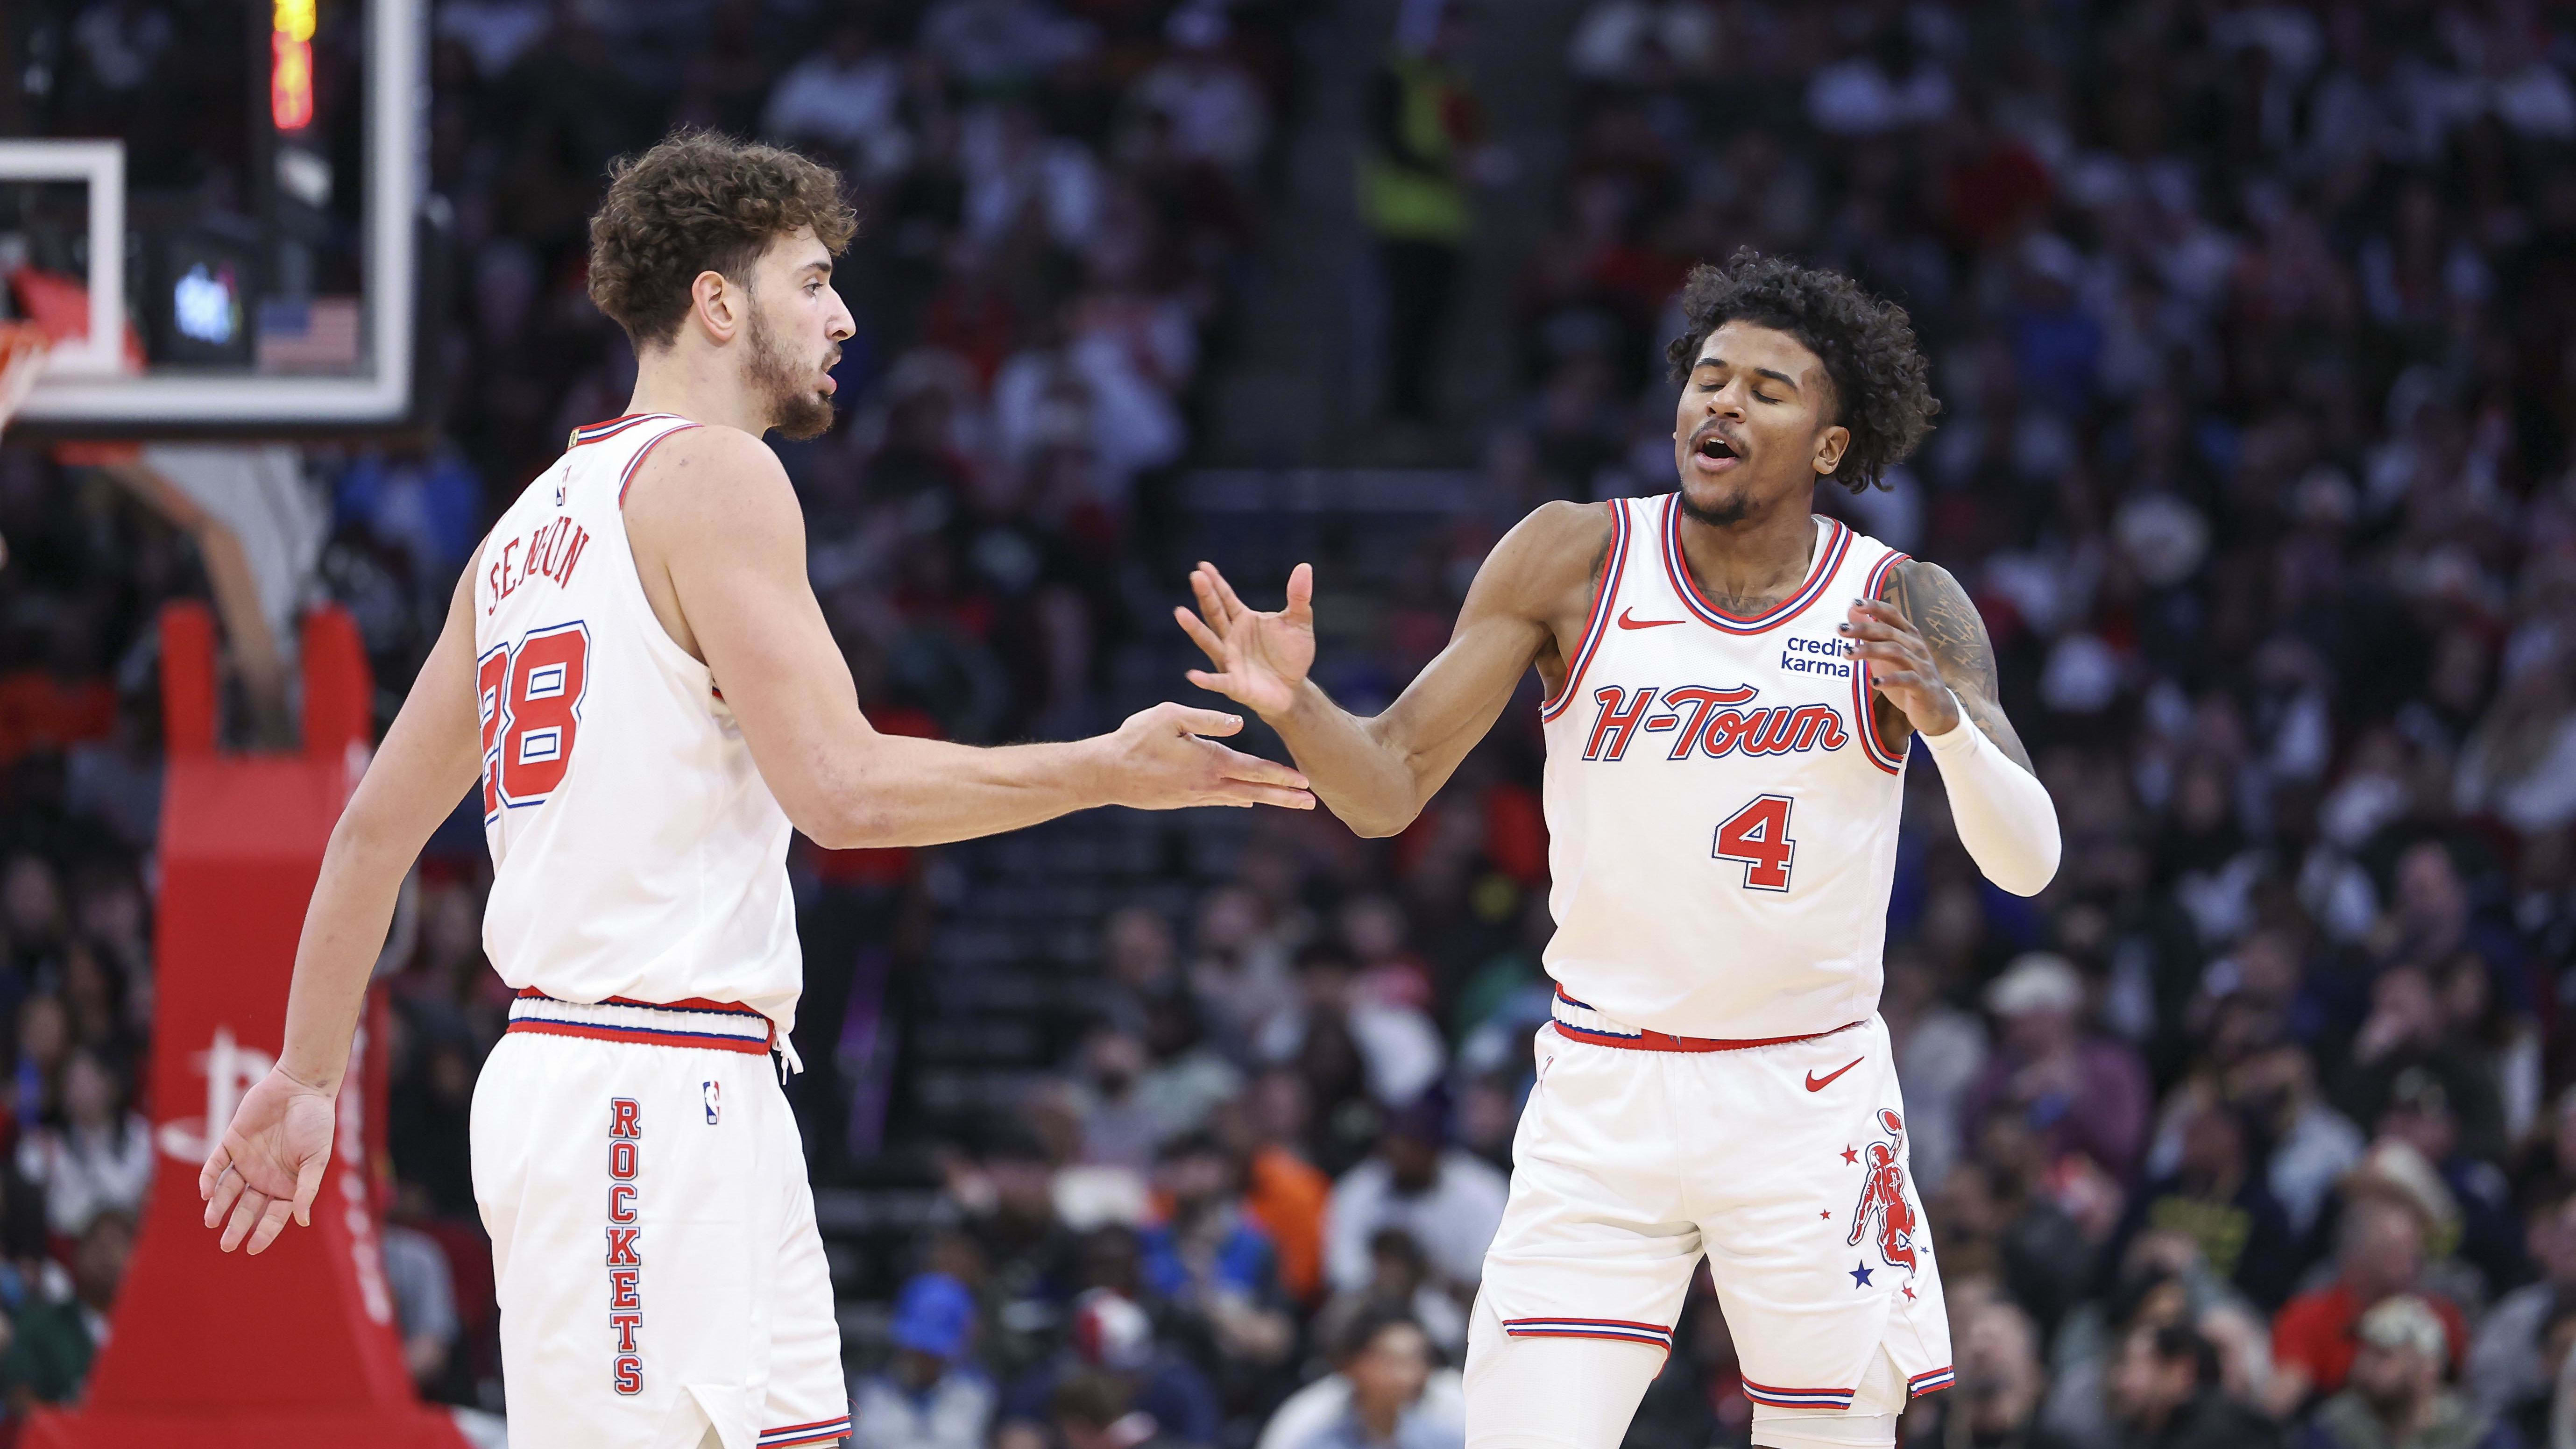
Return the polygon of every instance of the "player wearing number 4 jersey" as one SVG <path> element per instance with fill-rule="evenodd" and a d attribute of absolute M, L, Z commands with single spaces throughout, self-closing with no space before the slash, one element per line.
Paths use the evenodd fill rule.
<path fill-rule="evenodd" d="M 2021 895 L 2044 888 L 2059 858 L 2056 816 L 1997 700 L 1991 646 L 1972 606 L 1951 576 L 1810 511 L 1818 479 L 1869 488 L 1920 440 L 1936 407 L 1905 315 L 1838 276 L 1740 252 L 1725 268 L 1697 268 L 1682 298 L 1689 330 L 1675 342 L 1677 491 L 1659 497 L 1541 507 L 1500 542 L 1474 579 L 1450 643 L 1383 715 L 1361 720 L 1337 708 L 1312 683 L 1311 570 L 1292 571 L 1284 612 L 1251 611 L 1212 565 L 1192 574 L 1200 612 L 1176 615 L 1213 664 L 1190 678 L 1255 709 L 1277 727 L 1323 802 L 1364 835 L 1401 831 L 1491 725 L 1531 665 L 1540 671 L 1555 935 L 1545 957 L 1557 991 L 1515 1146 L 1512 1189 L 1471 1320 L 1465 1385 L 1470 1449 L 1614 1447 L 1663 1359 L 1696 1263 L 1707 1257 L 1754 1407 L 1751 1443 L 1776 1449 L 1891 1444 L 1904 1402 L 1952 1381 L 1938 1266 L 1910 1176 L 1906 1120 L 1876 999 L 1909 738 L 1920 733 L 1938 762 L 1961 840 L 1991 880 Z"/>
<path fill-rule="evenodd" d="M 472 785 L 495 866 L 484 944 L 518 1000 L 476 1087 L 472 1176 L 492 1243 L 511 1442 L 522 1449 L 772 1449 L 840 1443 L 849 1429 L 837 1327 L 799 1141 L 771 1061 L 788 1071 L 802 968 L 783 863 L 792 828 L 832 848 L 928 844 L 1009 830 L 1087 806 L 1312 805 L 1298 773 L 1199 738 L 1240 728 L 1236 717 L 1164 704 L 1091 741 L 982 750 L 873 732 L 807 581 L 801 513 L 763 432 L 812 437 L 832 420 L 830 369 L 853 324 L 830 284 L 832 261 L 854 226 L 834 174 L 786 151 L 683 134 L 618 170 L 592 227 L 591 295 L 636 343 L 639 380 L 627 415 L 573 431 L 566 454 L 507 510 L 458 583 L 444 630 L 333 834 L 304 926 L 277 1068 L 246 1096 L 200 1175 L 206 1225 L 256 1254 L 308 1211 L 325 1163 L 357 1010 L 403 875 L 429 833 Z"/>

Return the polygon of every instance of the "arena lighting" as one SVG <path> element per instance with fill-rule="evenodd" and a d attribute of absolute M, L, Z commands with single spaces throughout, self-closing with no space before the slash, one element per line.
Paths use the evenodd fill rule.
<path fill-rule="evenodd" d="M 271 105 L 273 124 L 280 132 L 301 130 L 313 120 L 311 41 L 315 30 L 317 0 L 273 0 Z"/>

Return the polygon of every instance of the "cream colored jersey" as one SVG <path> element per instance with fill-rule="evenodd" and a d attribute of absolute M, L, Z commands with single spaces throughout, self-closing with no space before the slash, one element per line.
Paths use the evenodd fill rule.
<path fill-rule="evenodd" d="M 1545 965 L 1591 1028 L 1612 1035 L 1640 1029 L 1701 1038 L 1760 1039 L 1832 1031 L 1875 1012 L 1901 805 L 1904 741 L 1891 751 L 1873 736 L 1867 670 L 1836 631 L 1852 599 L 1873 596 L 1901 553 L 1820 517 L 1808 578 L 1785 602 L 1757 618 L 1731 616 L 1705 599 L 1686 569 L 1675 495 L 1615 501 L 1613 542 L 1567 685 L 1541 707 L 1546 748 L 1544 791 L 1556 929 Z"/>
<path fill-rule="evenodd" d="M 656 443 L 696 424 L 668 415 L 630 415 L 576 430 L 567 453 L 527 488 L 486 539 L 472 568 L 483 758 L 482 813 L 496 877 L 483 922 L 486 952 L 506 983 L 567 1002 L 730 1002 L 749 1006 L 788 1031 L 801 987 L 801 959 L 784 863 L 792 827 L 761 775 L 709 670 L 669 638 L 644 595 L 623 522 L 622 499 L 633 474 Z"/>

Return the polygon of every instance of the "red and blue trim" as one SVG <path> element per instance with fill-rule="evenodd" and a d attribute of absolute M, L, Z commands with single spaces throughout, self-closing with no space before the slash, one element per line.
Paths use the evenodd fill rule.
<path fill-rule="evenodd" d="M 1640 1343 L 1670 1352 L 1673 1331 L 1667 1327 L 1635 1321 L 1582 1318 L 1521 1318 L 1504 1320 L 1504 1328 L 1511 1336 L 1542 1338 L 1591 1338 Z"/>
<path fill-rule="evenodd" d="M 575 428 L 572 433 L 569 446 L 575 447 L 608 439 L 642 423 L 671 415 L 649 414 L 630 414 Z"/>
<path fill-rule="evenodd" d="M 1852 1388 L 1779 1388 L 1758 1384 L 1748 1378 L 1742 1382 L 1744 1394 L 1753 1404 L 1778 1408 L 1796 1408 L 1848 1410 L 1856 1391 Z"/>
<path fill-rule="evenodd" d="M 1855 658 L 1853 676 L 1854 723 L 1866 757 L 1876 766 L 1890 774 L 1901 773 L 1909 741 L 1890 751 L 1877 735 L 1867 660 Z M 1908 560 L 1907 555 L 1891 549 L 1872 569 L 1867 577 L 1863 597 L 1873 600 L 1879 599 L 1884 582 L 1895 565 Z"/>
<path fill-rule="evenodd" d="M 763 1430 L 756 1441 L 758 1449 L 789 1449 L 793 1446 L 807 1446 L 833 1443 L 851 1433 L 850 1416 L 846 1411 L 836 1418 Z"/>
<path fill-rule="evenodd" d="M 1579 649 L 1568 668 L 1563 686 L 1552 698 L 1542 701 L 1539 712 L 1542 722 L 1551 721 L 1561 715 L 1577 694 L 1579 683 L 1609 629 L 1612 604 L 1618 594 L 1631 531 L 1630 506 L 1624 498 L 1611 500 L 1613 535 Z"/>
<path fill-rule="evenodd" d="M 618 501 L 621 508 L 633 478 L 646 457 L 659 443 L 678 433 L 702 426 L 695 423 L 683 423 L 645 442 L 629 461 L 622 473 L 618 491 Z"/>
<path fill-rule="evenodd" d="M 693 998 L 666 1004 L 612 997 L 596 1003 L 577 1003 L 554 998 L 531 987 L 517 992 L 505 1031 L 644 1045 L 730 1051 L 750 1055 L 767 1055 L 776 1042 L 776 1026 L 766 1015 L 739 1004 Z"/>
<path fill-rule="evenodd" d="M 1907 1383 L 1909 1400 L 1952 1387 L 1957 1380 L 1953 1366 L 1945 1366 L 1910 1378 Z"/>
<path fill-rule="evenodd" d="M 1837 520 L 1823 519 L 1827 532 L 1817 545 L 1810 575 L 1795 593 L 1768 612 L 1752 618 L 1733 615 L 1719 609 L 1704 597 L 1690 572 L 1682 546 L 1679 494 L 1667 496 L 1661 540 L 1665 565 L 1677 594 L 1693 614 L 1713 628 L 1735 635 L 1755 635 L 1786 625 L 1818 599 L 1839 567 L 1855 535 Z"/>
<path fill-rule="evenodd" d="M 1686 1037 L 1616 1024 L 1588 1004 L 1572 997 L 1559 985 L 1553 990 L 1552 1019 L 1555 1030 L 1565 1039 L 1586 1044 L 1634 1050 L 1686 1053 L 1724 1052 L 1800 1042 L 1846 1030 L 1861 1023 L 1848 1023 L 1824 1032 L 1756 1039 L 1721 1039 Z"/>

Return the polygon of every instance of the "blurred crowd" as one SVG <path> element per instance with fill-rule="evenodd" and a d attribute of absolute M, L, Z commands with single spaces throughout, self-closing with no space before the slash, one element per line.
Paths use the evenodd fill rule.
<path fill-rule="evenodd" d="M 2576 913 L 2576 22 L 2536 2 L 1595 0 L 1571 14 L 1558 212 L 1510 289 L 1524 381 L 1504 416 L 1474 420 L 1490 509 L 1425 531 L 1402 581 L 1351 617 L 1370 647 L 1318 671 L 1355 702 L 1398 685 L 1433 652 L 1495 530 L 1534 503 L 1668 490 L 1672 296 L 1689 265 L 1749 245 L 1843 268 L 1910 308 L 1946 405 L 1930 443 L 1887 491 L 1818 503 L 1967 583 L 1997 642 L 2006 704 L 2057 801 L 2068 849 L 2056 884 L 2028 902 L 1985 886 L 1953 838 L 1928 764 L 1911 772 L 1883 999 L 1952 1314 L 1960 1384 L 1908 1412 L 1908 1444 L 2479 1449 L 2575 1443 L 2576 1069 L 2563 1031 Z M 863 229 L 836 279 L 860 324 L 839 370 L 846 423 L 781 453 L 807 504 L 815 585 L 877 725 L 979 742 L 1097 728 L 1139 657 L 1163 662 L 1172 469 L 1187 457 L 1301 100 L 1302 7 L 1251 0 L 674 0 L 646 5 L 447 0 L 434 8 L 433 188 L 453 205 L 460 262 L 446 426 L 422 447 L 303 456 L 329 507 L 312 572 L 358 615 L 390 707 L 484 524 L 577 425 L 622 411 L 633 364 L 583 296 L 584 222 L 610 159 L 685 121 L 793 142 L 845 169 Z M 796 850 L 809 975 L 797 1100 L 821 1181 L 909 1185 L 933 1204 L 848 1312 L 859 1445 L 1028 1448 L 1457 1446 L 1462 1338 L 1545 1008 L 1545 853 L 1534 711 L 1516 706 L 1411 831 L 1363 843 L 1329 819 L 1263 818 L 1213 880 L 1192 861 L 1097 920 L 1064 1058 L 988 1123 L 932 1134 L 896 1063 L 929 1022 L 888 1020 L 897 1053 L 851 1072 L 853 1027 L 941 972 L 939 856 Z M 77 1392 L 154 1158 L 141 1118 L 157 743 L 151 611 L 207 587 L 197 550 L 96 471 L 0 450 L 0 766 L 0 1008 L 16 1026 L 0 1140 L 0 1384 L 14 1406 Z M 416 1375 L 441 1398 L 491 1400 L 490 1289 L 474 1226 L 464 1109 L 505 1003 L 479 949 L 483 843 L 467 817 L 433 841 L 389 950 L 397 1214 L 387 1247 Z M 1476 66 L 1514 8 L 1403 0 L 1377 19 L 1353 186 L 1387 284 L 1391 411 L 1428 416 L 1488 145 Z M 1629 1442 L 1678 1449 L 1746 1442 L 1734 1349 L 1704 1274 Z M 62 11 L 63 94 L 143 108 L 194 56 L 155 0 L 95 0 Z"/>

